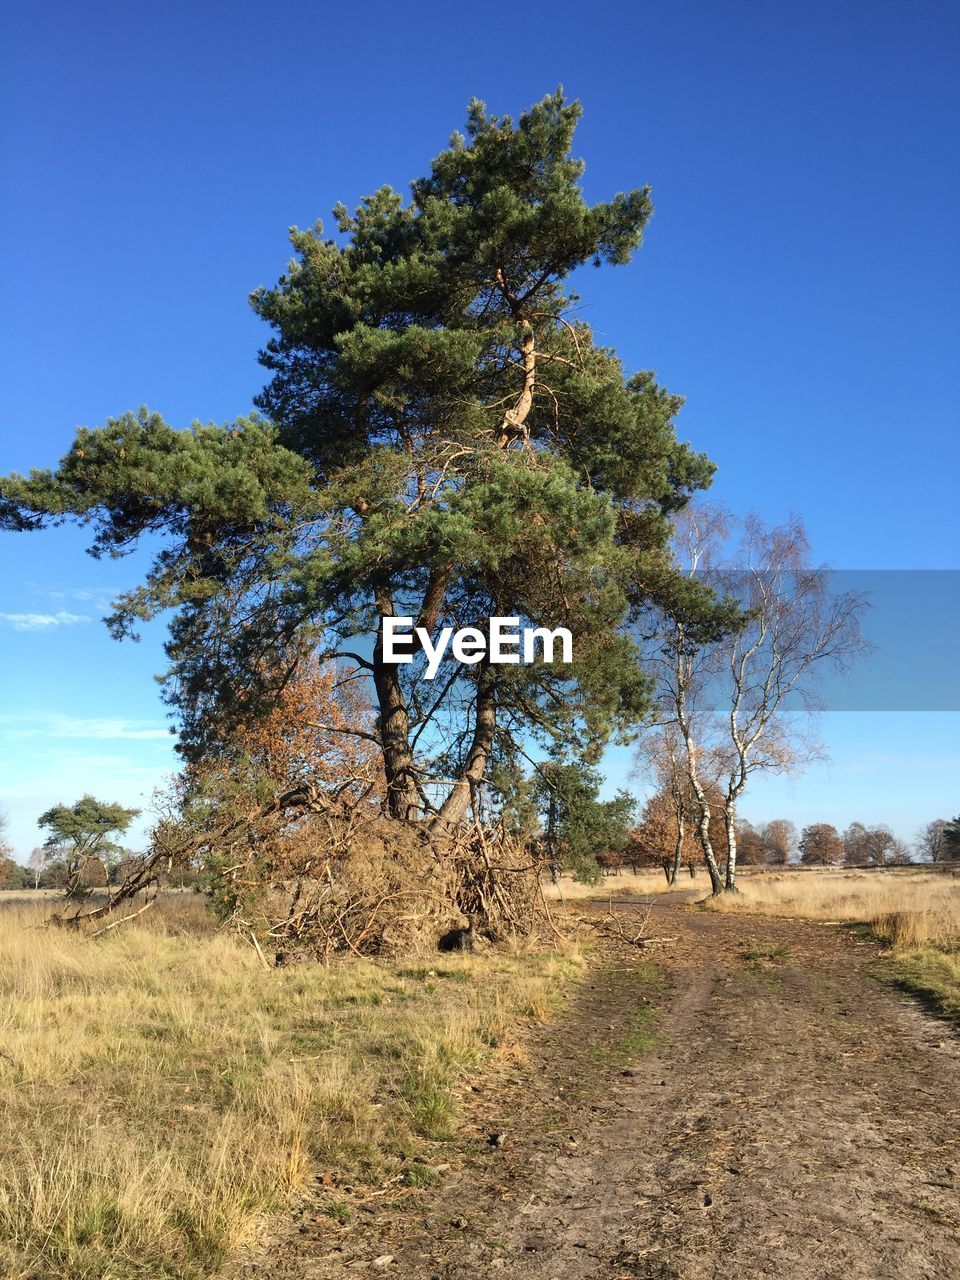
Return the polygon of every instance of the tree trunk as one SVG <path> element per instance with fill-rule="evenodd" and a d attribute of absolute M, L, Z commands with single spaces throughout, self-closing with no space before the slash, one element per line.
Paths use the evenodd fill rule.
<path fill-rule="evenodd" d="M 696 758 L 696 748 L 686 724 L 683 720 L 680 727 L 684 735 L 687 758 L 687 770 L 700 810 L 697 832 L 710 878 L 713 896 L 717 896 L 723 892 L 724 882 L 713 851 L 709 828 L 711 812 L 705 789 L 700 779 Z"/>
<path fill-rule="evenodd" d="M 690 723 L 687 717 L 686 690 L 682 689 L 677 700 L 677 716 L 679 728 L 683 737 L 686 756 L 687 773 L 698 803 L 700 814 L 697 831 L 710 877 L 713 897 L 723 893 L 723 880 L 713 851 L 709 828 L 711 812 L 704 787 L 700 779 L 697 758 L 697 748 L 694 742 Z"/>
<path fill-rule="evenodd" d="M 673 862 L 670 875 L 667 882 L 672 886 L 676 883 L 682 860 L 683 843 L 685 830 L 685 822 L 682 810 L 677 815 L 677 831 Z"/>
<path fill-rule="evenodd" d="M 495 675 L 488 662 L 484 661 L 478 670 L 475 717 L 473 738 L 464 769 L 433 820 L 434 826 L 451 828 L 460 823 L 466 814 L 475 790 L 484 778 L 486 767 L 493 749 L 496 727 Z"/>
<path fill-rule="evenodd" d="M 728 805 L 725 809 L 724 816 L 728 850 L 725 879 L 725 892 L 737 892 L 736 884 L 737 840 L 735 822 L 735 809 Z"/>
<path fill-rule="evenodd" d="M 713 851 L 709 830 L 711 812 L 705 797 L 700 801 L 701 809 L 701 814 L 697 830 L 711 882 L 712 896 L 719 896 L 724 890 L 724 881 Z"/>
<path fill-rule="evenodd" d="M 378 701 L 380 737 L 386 783 L 388 811 L 391 817 L 414 822 L 420 817 L 420 799 L 415 780 L 414 759 L 410 744 L 410 726 L 408 709 L 399 678 L 399 666 L 384 662 L 382 617 L 392 615 L 392 607 L 387 600 L 378 600 L 381 616 L 381 623 L 373 653 L 373 679 Z"/>

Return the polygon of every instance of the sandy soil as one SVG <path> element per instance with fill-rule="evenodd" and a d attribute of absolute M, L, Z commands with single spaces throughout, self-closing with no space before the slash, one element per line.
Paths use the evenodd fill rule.
<path fill-rule="evenodd" d="M 846 929 L 804 922 L 726 915 L 699 910 L 672 896 L 654 899 L 648 933 L 675 939 L 644 954 L 618 947 L 604 948 L 583 985 L 551 1024 L 532 1033 L 522 1056 L 503 1054 L 486 1073 L 464 1086 L 462 1130 L 455 1150 L 438 1146 L 437 1162 L 451 1164 L 439 1186 L 363 1198 L 345 1227 L 329 1219 L 322 1182 L 260 1256 L 246 1259 L 237 1274 L 275 1280 L 392 1276 L 413 1280 L 520 1277 L 524 1280 L 722 1280 L 772 1276 L 782 1280 L 952 1280 L 960 1275 L 960 1043 L 953 1032 L 876 978 L 877 948 Z M 617 908 L 628 918 L 646 909 L 629 899 Z M 490 1146 L 489 1135 L 503 1133 L 502 1146 Z"/>

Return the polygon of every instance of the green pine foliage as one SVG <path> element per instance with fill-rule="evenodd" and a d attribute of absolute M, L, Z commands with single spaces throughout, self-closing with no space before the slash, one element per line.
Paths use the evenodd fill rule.
<path fill-rule="evenodd" d="M 372 673 L 393 813 L 410 817 L 430 804 L 419 782 L 423 769 L 476 783 L 502 744 L 534 734 L 591 748 L 636 725 L 649 708 L 650 688 L 625 620 L 652 600 L 702 617 L 712 606 L 702 589 L 675 573 L 667 547 L 671 515 L 709 483 L 714 466 L 676 437 L 674 420 L 682 402 L 647 372 L 628 375 L 614 351 L 598 344 L 578 312 L 570 277 L 585 267 L 625 264 L 640 245 L 653 205 L 645 187 L 590 205 L 579 185 L 584 165 L 570 154 L 581 107 L 555 92 L 514 121 L 471 103 L 465 137 L 456 133 L 406 199 L 383 187 L 350 212 L 338 205 L 333 237 L 317 226 L 291 232 L 294 258 L 275 286 L 256 290 L 251 305 L 274 332 L 260 356 L 271 377 L 254 416 L 230 425 L 177 430 L 145 410 L 81 432 L 57 470 L 0 480 L 0 526 L 24 530 L 74 517 L 94 526 L 93 553 L 123 555 L 147 534 L 162 534 L 163 546 L 146 581 L 118 601 L 109 625 L 121 637 L 164 610 L 173 610 L 166 693 L 179 714 L 182 750 L 190 757 L 207 751 L 230 723 L 263 707 L 305 646 L 350 652 Z M 517 616 L 523 625 L 566 626 L 574 636 L 572 665 L 458 667 L 449 656 L 432 686 L 423 682 L 422 662 L 387 669 L 374 638 L 385 614 L 409 614 L 427 627 L 482 625 L 490 615 Z"/>
<path fill-rule="evenodd" d="M 89 793 L 72 805 L 57 804 L 46 811 L 38 818 L 38 826 L 47 833 L 43 848 L 48 851 L 50 867 L 64 874 L 71 897 L 80 890 L 82 878 L 98 863 L 101 869 L 98 873 L 104 880 L 127 851 L 111 837 L 124 834 L 141 811 L 115 803 L 99 801 Z"/>
<path fill-rule="evenodd" d="M 620 791 L 611 800 L 601 801 L 599 795 L 602 780 L 598 771 L 581 760 L 568 760 L 555 753 L 555 757 L 538 768 L 533 790 L 542 820 L 541 839 L 549 862 L 572 873 L 576 880 L 594 885 L 602 879 L 602 871 L 596 855 L 621 852 L 629 843 L 629 831 L 634 821 L 636 802 L 626 791 Z"/>
<path fill-rule="evenodd" d="M 960 815 L 946 824 L 943 833 L 943 842 L 946 858 L 960 860 Z"/>

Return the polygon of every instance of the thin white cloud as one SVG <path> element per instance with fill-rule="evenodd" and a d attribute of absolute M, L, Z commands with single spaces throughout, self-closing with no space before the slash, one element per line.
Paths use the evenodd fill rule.
<path fill-rule="evenodd" d="M 54 713 L 0 714 L 0 735 L 8 739 L 42 738 L 47 739 L 67 739 L 91 741 L 171 741 L 169 729 L 155 722 L 103 717 L 83 718 Z"/>
<path fill-rule="evenodd" d="M 16 631 L 27 632 L 37 632 L 48 631 L 61 626 L 71 626 L 92 621 L 91 617 L 71 613 L 65 610 L 60 610 L 55 613 L 22 613 L 0 612 L 0 623 L 4 624 Z"/>
<path fill-rule="evenodd" d="M 89 588 L 51 589 L 42 593 L 52 601 L 74 601 L 93 605 L 98 608 L 104 608 L 110 606 L 114 598 L 123 592 L 121 587 L 115 588 Z"/>

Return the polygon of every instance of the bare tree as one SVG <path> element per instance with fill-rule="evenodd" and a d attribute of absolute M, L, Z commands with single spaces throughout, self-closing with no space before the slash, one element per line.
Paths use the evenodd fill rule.
<path fill-rule="evenodd" d="M 843 834 L 844 858 L 845 864 L 849 866 L 867 866 L 870 861 L 869 832 L 865 825 L 859 822 L 852 822 Z"/>
<path fill-rule="evenodd" d="M 716 641 L 723 623 L 712 614 L 704 628 L 698 627 L 691 601 L 686 599 L 676 611 L 664 606 L 645 615 L 640 627 L 641 640 L 649 646 L 649 665 L 656 682 L 665 743 L 677 744 L 695 804 L 693 820 L 714 895 L 721 892 L 724 883 L 711 835 L 712 799 L 715 760 L 707 741 L 705 717 L 706 693 L 716 673 Z M 674 553 L 679 567 L 693 588 L 701 587 L 701 580 L 727 539 L 731 517 L 720 507 L 703 505 L 686 508 L 675 520 Z"/>
<path fill-rule="evenodd" d="M 926 824 L 917 835 L 914 847 L 918 856 L 931 862 L 936 863 L 943 861 L 947 856 L 944 833 L 948 825 L 947 820 L 939 818 Z"/>
<path fill-rule="evenodd" d="M 753 772 L 781 772 L 796 768 L 819 753 L 810 735 L 811 720 L 818 709 L 817 676 L 822 668 L 845 669 L 866 647 L 859 628 L 865 601 L 855 593 L 830 594 L 827 572 L 810 566 L 810 549 L 802 523 L 795 517 L 780 527 L 768 528 L 754 515 L 740 522 L 740 539 L 732 558 L 727 550 L 733 520 L 721 509 L 702 507 L 677 519 L 676 555 L 687 576 L 699 578 L 723 599 L 738 606 L 737 620 L 722 633 L 698 635 L 686 621 L 662 613 L 654 660 L 665 718 L 674 722 L 683 742 L 688 775 L 700 809 L 698 827 L 714 893 L 736 890 L 738 802 Z M 722 876 L 708 835 L 711 812 L 707 782 L 711 776 L 720 784 L 728 854 Z"/>
<path fill-rule="evenodd" d="M 768 859 L 767 847 L 764 841 L 762 831 L 755 828 L 748 819 L 739 818 L 736 825 L 736 829 L 739 865 L 755 866 L 765 864 Z"/>
<path fill-rule="evenodd" d="M 788 864 L 793 853 L 797 847 L 797 832 L 793 823 L 784 819 L 775 819 L 766 823 L 761 829 L 761 835 L 767 854 L 767 860 L 770 864 L 783 866 Z"/>
<path fill-rule="evenodd" d="M 675 884 L 683 860 L 689 818 L 693 816 L 684 742 L 675 725 L 665 725 L 642 742 L 637 754 L 637 771 L 652 778 L 657 785 L 658 814 L 656 819 L 666 818 L 672 839 L 672 851 L 669 860 L 662 856 L 661 861 L 668 884 Z M 653 818 L 653 814 L 645 814 L 645 820 Z M 661 843 L 660 854 L 665 853 Z"/>
<path fill-rule="evenodd" d="M 900 841 L 886 824 L 879 824 L 873 827 L 867 827 L 858 821 L 850 824 L 843 836 L 844 850 L 844 860 L 847 865 L 858 866 L 872 865 L 876 866 L 901 865 L 909 861 L 909 852 L 904 842 Z"/>
<path fill-rule="evenodd" d="M 640 822 L 631 830 L 625 856 L 630 866 L 656 866 L 663 870 L 668 884 L 675 884 L 680 866 L 690 867 L 701 860 L 703 852 L 695 822 L 699 820 L 699 809 L 688 780 L 684 775 L 685 792 L 683 809 L 678 817 L 676 796 L 662 789 L 650 796 L 644 804 Z M 720 863 L 724 860 L 726 850 L 721 798 L 712 785 L 707 797 L 711 807 L 710 839 L 713 852 Z"/>
<path fill-rule="evenodd" d="M 796 517 L 779 527 L 766 528 L 756 515 L 745 519 L 737 559 L 744 568 L 722 574 L 717 584 L 740 600 L 748 620 L 720 645 L 726 652 L 726 687 L 728 740 L 720 750 L 729 749 L 724 808 L 729 846 L 725 882 L 726 891 L 736 890 L 736 806 L 752 773 L 759 771 L 783 772 L 795 767 L 818 754 L 809 737 L 810 718 L 820 707 L 815 678 L 821 669 L 845 670 L 866 648 L 859 625 L 865 606 L 863 596 L 850 592 L 832 595 L 825 570 L 810 567 L 810 548 L 803 525 Z"/>
<path fill-rule="evenodd" d="M 910 864 L 911 860 L 910 849 L 906 842 L 895 836 L 887 853 L 887 865 L 894 866 L 905 866 Z"/>

